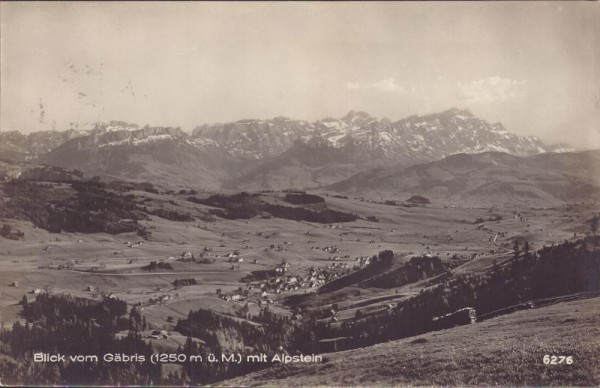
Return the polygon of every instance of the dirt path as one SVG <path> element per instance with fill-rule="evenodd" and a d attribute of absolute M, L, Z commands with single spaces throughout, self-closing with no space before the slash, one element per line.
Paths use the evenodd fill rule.
<path fill-rule="evenodd" d="M 84 274 L 98 276 L 150 276 L 173 275 L 198 275 L 210 273 L 223 273 L 230 272 L 227 270 L 218 270 L 196 271 L 192 272 L 188 271 L 180 272 L 159 272 L 137 273 L 114 273 L 94 272 L 79 270 L 68 270 L 71 272 L 81 273 Z"/>

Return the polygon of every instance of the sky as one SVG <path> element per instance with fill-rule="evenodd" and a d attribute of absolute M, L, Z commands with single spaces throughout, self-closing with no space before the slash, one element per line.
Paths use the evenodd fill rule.
<path fill-rule="evenodd" d="M 312 121 L 328 117 L 341 117 L 351 110 L 363 110 L 376 117 L 397 120 L 415 114 L 435 113 L 457 106 L 491 122 L 502 122 L 511 133 L 537 136 L 548 143 L 565 142 L 579 148 L 600 148 L 600 2 L 533 2 L 282 2 L 268 3 L 216 2 L 0 2 L 0 130 L 28 132 L 47 129 L 83 128 L 97 122 L 120 120 L 144 125 L 180 127 L 187 131 L 205 123 L 228 122 L 251 118 L 264 119 L 281 116 Z"/>

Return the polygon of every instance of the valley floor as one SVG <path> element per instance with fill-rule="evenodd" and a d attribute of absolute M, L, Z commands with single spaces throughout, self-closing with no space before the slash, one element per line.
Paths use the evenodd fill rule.
<path fill-rule="evenodd" d="M 208 310 L 240 320 L 246 307 L 248 316 L 257 316 L 265 304 L 279 316 L 292 316 L 298 307 L 329 312 L 335 304 L 339 309 L 334 324 L 331 315 L 318 318 L 335 326 L 352 320 L 360 314 L 370 315 L 396 307 L 399 302 L 419 293 L 444 276 L 482 275 L 497 265 L 502 266 L 511 259 L 515 240 L 522 246 L 525 240 L 533 250 L 589 235 L 589 219 L 600 210 L 596 203 L 539 207 L 514 205 L 470 207 L 438 202 L 420 206 L 388 205 L 384 198 L 376 201 L 322 194 L 331 209 L 361 216 L 355 221 L 328 224 L 261 217 L 239 220 L 219 218 L 209 221 L 171 221 L 155 215 L 139 223 L 153 233 L 146 241 L 134 233 L 50 233 L 27 222 L 13 219 L 2 221 L 25 234 L 18 240 L 0 239 L 0 322 L 5 330 L 18 321 L 24 322 L 21 304 L 24 298 L 30 303 L 46 292 L 97 300 L 115 297 L 126 302 L 130 310 L 135 305 L 148 323 L 142 335 L 157 349 L 174 351 L 186 341 L 185 335 L 177 331 L 177 320 L 186 319 L 190 310 Z M 600 297 L 510 314 L 479 323 L 369 347 L 325 355 L 326 361 L 318 365 L 289 365 L 265 370 L 222 383 L 228 385 L 466 385 L 596 385 L 600 383 Z M 349 283 L 330 290 L 323 290 L 331 276 L 308 286 L 292 287 L 291 278 L 310 278 L 317 274 L 351 273 L 363 267 L 362 260 L 387 250 L 395 252 L 390 272 L 406 264 L 413 257 L 438 257 L 445 267 L 433 274 L 419 274 L 419 280 L 394 285 Z M 156 208 L 174 209 L 207 215 L 212 208 L 188 201 L 185 196 L 165 193 L 158 194 L 135 192 L 137 199 Z M 285 263 L 290 287 L 262 292 L 258 275 L 275 271 Z M 574 356 L 573 365 L 544 366 L 541 358 L 545 355 Z M 281 193 L 260 195 L 276 204 L 281 202 Z M 166 330 L 165 338 L 147 338 L 153 330 Z"/>

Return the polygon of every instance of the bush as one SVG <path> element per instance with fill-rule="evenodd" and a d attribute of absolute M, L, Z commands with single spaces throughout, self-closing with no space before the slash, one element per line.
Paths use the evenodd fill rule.
<path fill-rule="evenodd" d="M 174 286 L 176 287 L 180 287 L 192 285 L 196 285 L 197 283 L 195 279 L 193 278 L 187 278 L 185 279 L 176 279 L 173 283 Z"/>
<path fill-rule="evenodd" d="M 152 261 L 147 265 L 142 267 L 143 270 L 149 271 L 153 270 L 158 269 L 172 270 L 173 268 L 171 264 L 169 263 Z"/>
<path fill-rule="evenodd" d="M 416 195 L 412 196 L 406 201 L 408 202 L 416 204 L 430 204 L 430 200 L 422 196 Z"/>

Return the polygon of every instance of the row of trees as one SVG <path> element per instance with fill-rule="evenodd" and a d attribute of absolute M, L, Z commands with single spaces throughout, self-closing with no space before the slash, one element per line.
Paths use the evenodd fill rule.
<path fill-rule="evenodd" d="M 396 269 L 371 278 L 362 283 L 367 287 L 372 287 L 387 288 L 398 287 L 434 276 L 444 272 L 447 268 L 442 262 L 440 258 L 436 256 L 418 256 L 412 258 L 404 265 Z"/>
<path fill-rule="evenodd" d="M 301 221 L 324 223 L 350 222 L 358 219 L 357 215 L 328 209 L 316 210 L 312 210 L 300 207 L 285 206 L 266 203 L 259 198 L 257 194 L 250 194 L 243 192 L 232 195 L 217 194 L 204 199 L 193 197 L 187 198 L 192 202 L 220 208 L 212 211 L 213 214 L 223 218 L 232 219 L 247 219 L 255 217 L 262 213 L 267 214 L 273 217 Z M 285 198 L 289 202 L 297 204 L 310 203 L 316 203 L 323 199 L 317 196 L 306 194 L 287 194 Z"/>
<path fill-rule="evenodd" d="M 302 193 L 295 194 L 287 193 L 283 199 L 287 202 L 293 204 L 307 204 L 324 203 L 325 199 L 317 195 Z"/>

